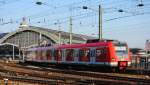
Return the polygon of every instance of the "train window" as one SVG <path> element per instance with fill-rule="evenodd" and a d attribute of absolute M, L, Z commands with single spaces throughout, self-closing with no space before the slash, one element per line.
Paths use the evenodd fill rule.
<path fill-rule="evenodd" d="M 67 49 L 66 52 L 67 57 L 73 57 L 73 53 L 75 51 L 72 49 Z"/>
<path fill-rule="evenodd" d="M 37 50 L 37 55 L 36 59 L 39 60 L 40 60 L 42 55 L 42 51 L 41 50 Z"/>
<path fill-rule="evenodd" d="M 40 58 L 41 60 L 45 60 L 46 56 L 46 51 L 45 50 L 41 50 L 41 54 Z"/>
<path fill-rule="evenodd" d="M 36 56 L 36 52 L 34 51 L 32 51 L 33 58 L 37 57 Z"/>
<path fill-rule="evenodd" d="M 123 57 L 121 56 L 128 57 L 128 52 L 126 46 L 115 46 L 115 52 L 117 57 Z"/>
<path fill-rule="evenodd" d="M 102 54 L 101 49 L 97 49 L 96 52 L 97 57 L 98 56 Z"/>
<path fill-rule="evenodd" d="M 66 60 L 68 61 L 72 61 L 73 59 L 74 54 L 74 50 L 72 49 L 67 49 L 66 52 Z"/>
<path fill-rule="evenodd" d="M 42 57 L 46 57 L 46 50 L 43 50 L 42 53 Z"/>
<path fill-rule="evenodd" d="M 37 56 L 40 57 L 42 56 L 42 53 L 40 49 L 38 52 L 37 50 Z"/>
<path fill-rule="evenodd" d="M 61 50 L 55 50 L 54 52 L 54 56 L 57 57 L 61 57 Z"/>
<path fill-rule="evenodd" d="M 47 50 L 46 52 L 46 56 L 50 56 L 50 50 Z"/>
<path fill-rule="evenodd" d="M 51 50 L 47 50 L 46 53 L 47 58 L 48 57 L 51 57 L 52 55 Z"/>
<path fill-rule="evenodd" d="M 35 54 L 36 58 L 38 55 L 38 51 L 35 51 L 36 56 Z"/>
<path fill-rule="evenodd" d="M 101 50 L 102 54 L 106 54 L 106 49 L 104 48 Z"/>
<path fill-rule="evenodd" d="M 57 54 L 58 50 L 54 50 L 54 57 L 56 57 L 58 53 Z"/>
<path fill-rule="evenodd" d="M 35 57 L 35 52 L 33 51 L 28 51 L 27 54 L 27 59 L 29 60 L 30 59 L 34 59 Z"/>
<path fill-rule="evenodd" d="M 90 52 L 90 50 L 88 49 L 80 49 L 79 51 L 79 55 L 80 57 L 85 56 L 89 56 Z"/>
<path fill-rule="evenodd" d="M 74 52 L 73 56 L 75 57 L 79 57 L 79 50 L 78 49 L 74 49 L 74 51 L 72 52 Z"/>
<path fill-rule="evenodd" d="M 79 50 L 79 56 L 84 56 L 84 50 Z"/>
<path fill-rule="evenodd" d="M 90 60 L 90 50 L 88 49 L 80 49 L 79 52 L 79 61 L 89 62 Z"/>
<path fill-rule="evenodd" d="M 96 51 L 96 56 L 98 56 L 105 55 L 107 52 L 106 48 L 97 48 Z"/>

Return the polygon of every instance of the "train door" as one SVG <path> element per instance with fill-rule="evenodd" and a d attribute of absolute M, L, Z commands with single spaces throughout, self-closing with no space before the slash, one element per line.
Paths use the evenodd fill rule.
<path fill-rule="evenodd" d="M 52 50 L 46 50 L 46 56 L 47 62 L 50 62 L 52 59 Z"/>
<path fill-rule="evenodd" d="M 90 62 L 90 49 L 88 48 L 81 48 L 83 49 L 79 49 L 79 62 L 87 62 L 85 63 Z"/>
<path fill-rule="evenodd" d="M 79 59 L 79 49 L 74 49 L 74 63 L 78 63 Z"/>
<path fill-rule="evenodd" d="M 54 56 L 55 58 L 54 53 L 54 49 L 50 49 L 51 53 L 51 62 L 54 62 L 55 60 L 55 59 Z"/>
<path fill-rule="evenodd" d="M 41 61 L 42 51 L 41 50 L 37 50 L 37 59 L 36 59 L 39 63 Z"/>
<path fill-rule="evenodd" d="M 66 51 L 65 53 L 66 49 L 62 49 L 61 52 L 62 62 L 63 62 L 67 61 L 65 59 Z"/>
<path fill-rule="evenodd" d="M 107 60 L 107 51 L 106 47 L 99 47 L 101 48 L 96 48 L 96 63 L 105 63 Z"/>
<path fill-rule="evenodd" d="M 90 51 L 90 64 L 94 64 L 96 59 L 96 49 L 95 48 L 91 48 Z"/>
<path fill-rule="evenodd" d="M 47 59 L 46 54 L 46 50 L 42 50 L 41 61 L 46 61 L 47 60 L 46 57 Z"/>

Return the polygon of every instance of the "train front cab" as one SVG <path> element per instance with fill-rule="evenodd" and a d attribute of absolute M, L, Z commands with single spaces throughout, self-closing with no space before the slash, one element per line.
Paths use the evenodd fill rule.
<path fill-rule="evenodd" d="M 129 66 L 130 66 L 131 62 L 130 61 L 130 55 L 128 47 L 126 43 L 122 43 L 118 42 L 120 43 L 113 43 L 113 45 L 111 49 L 112 50 L 114 50 L 110 53 L 112 54 L 111 58 L 111 62 L 114 62 L 114 67 L 118 69 L 116 70 L 123 71 Z"/>

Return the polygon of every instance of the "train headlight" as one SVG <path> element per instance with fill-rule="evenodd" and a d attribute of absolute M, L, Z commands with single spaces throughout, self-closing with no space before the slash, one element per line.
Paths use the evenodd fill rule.
<path fill-rule="evenodd" d="M 112 61 L 115 61 L 115 58 L 112 58 Z"/>

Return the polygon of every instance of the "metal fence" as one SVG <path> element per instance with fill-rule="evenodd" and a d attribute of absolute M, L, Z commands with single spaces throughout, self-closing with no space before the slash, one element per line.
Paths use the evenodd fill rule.
<path fill-rule="evenodd" d="M 150 57 L 145 57 L 143 58 L 139 58 L 138 61 L 134 62 L 131 62 L 131 67 L 141 69 L 150 70 Z"/>

